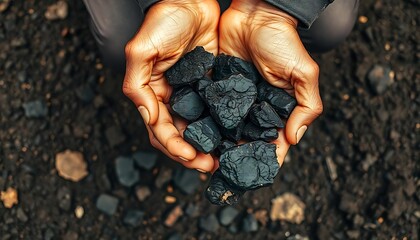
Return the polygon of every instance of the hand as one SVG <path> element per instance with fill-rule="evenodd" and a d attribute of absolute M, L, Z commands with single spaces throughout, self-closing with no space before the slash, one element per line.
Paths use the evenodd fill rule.
<path fill-rule="evenodd" d="M 285 130 L 279 130 L 279 137 L 275 142 L 277 146 L 277 157 L 281 165 L 291 143 L 297 144 L 309 125 L 321 114 L 323 108 L 318 87 L 318 80 L 319 70 L 317 65 L 309 55 L 303 45 L 296 30 L 297 20 L 271 5 L 259 0 L 233 0 L 231 6 L 223 13 L 219 25 L 219 53 L 224 53 L 238 57 L 254 63 L 261 74 L 271 85 L 284 89 L 296 97 L 298 104 L 288 119 Z"/>
<path fill-rule="evenodd" d="M 123 86 L 123 93 L 131 99 L 139 110 L 147 127 L 151 144 L 171 158 L 181 163 L 186 167 L 199 169 L 205 171 L 211 171 L 215 165 L 212 156 L 199 153 L 189 144 L 183 140 L 182 134 L 186 126 L 185 122 L 170 115 L 167 104 L 171 95 L 172 90 L 164 76 L 165 71 L 173 65 L 186 53 L 198 46 L 202 46 L 208 51 L 217 56 L 218 42 L 217 28 L 220 14 L 219 5 L 215 0 L 163 0 L 153 5 L 148 11 L 140 30 L 126 46 L 126 73 Z"/>

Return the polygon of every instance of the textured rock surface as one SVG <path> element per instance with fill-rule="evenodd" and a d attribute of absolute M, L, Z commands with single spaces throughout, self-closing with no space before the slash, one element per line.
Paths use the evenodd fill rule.
<path fill-rule="evenodd" d="M 285 91 L 283 89 L 277 88 L 264 81 L 257 85 L 258 91 L 258 101 L 265 101 L 271 105 L 282 118 L 288 118 L 290 114 L 293 110 L 297 103 L 295 98 L 291 96 Z"/>
<path fill-rule="evenodd" d="M 267 128 L 283 128 L 284 124 L 280 117 L 276 112 L 274 108 L 268 103 L 264 101 L 259 104 L 256 104 L 251 107 L 249 114 L 250 121 L 256 125 L 260 127 Z"/>
<path fill-rule="evenodd" d="M 247 78 L 251 80 L 256 84 L 260 77 L 258 71 L 252 63 L 243 60 L 237 57 L 226 55 L 222 53 L 216 57 L 215 61 L 215 65 L 213 69 L 213 78 L 216 80 L 220 80 L 225 79 L 232 75 L 240 73 Z"/>
<path fill-rule="evenodd" d="M 173 111 L 186 120 L 193 121 L 199 118 L 203 111 L 205 106 L 204 102 L 202 100 L 198 94 L 194 92 L 192 88 L 187 86 L 179 89 L 174 90 L 171 96 L 170 101 L 170 105 Z"/>
<path fill-rule="evenodd" d="M 246 124 L 242 132 L 242 135 L 245 139 L 250 140 L 260 140 L 268 142 L 272 141 L 278 138 L 278 133 L 277 129 L 273 128 L 262 128 L 257 126 L 252 123 L 247 123 L 249 124 Z"/>
<path fill-rule="evenodd" d="M 231 205 L 237 203 L 241 197 L 245 192 L 236 188 L 227 183 L 218 169 L 212 176 L 208 186 L 205 193 L 206 198 L 212 203 L 218 205 Z"/>
<path fill-rule="evenodd" d="M 204 153 L 208 153 L 212 151 L 219 145 L 221 141 L 221 137 L 220 133 L 216 124 L 211 117 L 207 117 L 197 121 L 188 125 L 184 133 L 184 139 L 193 146 L 200 151 Z"/>

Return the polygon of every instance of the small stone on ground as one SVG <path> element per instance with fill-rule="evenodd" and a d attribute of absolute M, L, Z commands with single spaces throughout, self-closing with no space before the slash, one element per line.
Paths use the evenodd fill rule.
<path fill-rule="evenodd" d="M 176 170 L 173 179 L 175 186 L 183 192 L 187 194 L 191 194 L 195 192 L 200 185 L 199 174 L 199 172 L 195 170 L 181 168 Z"/>
<path fill-rule="evenodd" d="M 43 100 L 36 100 L 34 101 L 27 102 L 22 105 L 24 109 L 25 115 L 26 117 L 31 118 L 38 118 L 45 117 L 48 113 L 48 108 Z"/>
<path fill-rule="evenodd" d="M 58 153 L 56 156 L 56 161 L 55 165 L 59 175 L 65 179 L 70 180 L 74 182 L 78 182 L 79 181 L 88 175 L 87 169 L 87 165 L 83 157 L 82 153 L 75 151 L 66 150 L 66 151 Z"/>
<path fill-rule="evenodd" d="M 158 158 L 158 154 L 156 152 L 152 152 L 138 151 L 139 152 L 135 152 L 132 156 L 137 166 L 146 170 L 151 170 L 155 165 Z"/>
<path fill-rule="evenodd" d="M 144 212 L 139 210 L 128 210 L 124 217 L 123 221 L 124 223 L 133 227 L 136 227 L 140 225 L 143 220 L 144 214 Z"/>
<path fill-rule="evenodd" d="M 234 219 L 238 216 L 239 212 L 238 210 L 230 206 L 227 206 L 222 209 L 219 214 L 219 221 L 221 225 L 226 226 L 232 223 Z"/>
<path fill-rule="evenodd" d="M 137 199 L 141 202 L 145 201 L 151 194 L 151 192 L 149 188 L 150 187 L 145 186 L 141 186 L 136 188 L 136 193 Z"/>
<path fill-rule="evenodd" d="M 272 204 L 270 214 L 270 218 L 272 221 L 279 220 L 283 220 L 291 223 L 300 224 L 304 220 L 305 216 L 304 214 L 305 210 L 305 204 L 301 201 L 299 197 L 291 193 L 285 193 L 273 199 L 272 200 Z"/>
<path fill-rule="evenodd" d="M 219 223 L 215 214 L 209 214 L 211 215 L 201 217 L 199 220 L 199 228 L 205 231 L 210 232 L 216 232 L 219 228 L 220 227 Z"/>
<path fill-rule="evenodd" d="M 183 214 L 183 211 L 180 205 L 178 205 L 171 209 L 171 210 L 166 217 L 166 219 L 164 221 L 164 225 L 167 227 L 172 227 L 176 222 Z"/>
<path fill-rule="evenodd" d="M 68 13 L 68 5 L 66 1 L 61 1 L 61 0 L 57 2 L 56 3 L 49 6 L 48 7 L 44 15 L 47 20 L 51 20 L 64 19 L 67 17 Z"/>
<path fill-rule="evenodd" d="M 118 157 L 115 164 L 116 166 L 116 173 L 119 181 L 123 186 L 130 187 L 132 186 L 139 181 L 140 176 L 138 171 L 134 167 L 134 162 L 132 158 L 126 157 Z"/>
<path fill-rule="evenodd" d="M 98 198 L 96 202 L 96 207 L 101 211 L 108 215 L 112 215 L 116 212 L 118 205 L 119 201 L 116 197 L 106 194 L 101 194 Z"/>

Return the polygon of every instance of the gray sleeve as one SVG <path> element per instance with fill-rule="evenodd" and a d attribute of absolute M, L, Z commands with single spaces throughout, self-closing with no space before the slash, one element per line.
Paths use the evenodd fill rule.
<path fill-rule="evenodd" d="M 319 15 L 328 5 L 335 0 L 264 0 L 267 2 L 277 7 L 293 16 L 299 20 L 300 25 L 306 28 L 310 28 L 313 22 L 317 19 Z"/>
<path fill-rule="evenodd" d="M 150 6 L 159 1 L 160 0 L 136 0 L 141 8 L 143 12 L 144 14 Z"/>

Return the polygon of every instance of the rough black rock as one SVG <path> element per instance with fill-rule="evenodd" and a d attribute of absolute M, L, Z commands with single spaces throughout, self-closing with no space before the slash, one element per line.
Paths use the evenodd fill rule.
<path fill-rule="evenodd" d="M 270 142 L 278 138 L 278 132 L 276 128 L 262 128 L 257 126 L 252 123 L 247 123 L 243 129 L 242 134 L 243 137 L 248 140 L 262 140 L 268 142 Z"/>
<path fill-rule="evenodd" d="M 256 99 L 257 91 L 255 84 L 250 80 L 239 74 L 230 76 L 228 79 L 216 82 L 209 85 L 205 90 L 206 101 L 209 107 L 211 114 L 217 123 L 227 129 L 233 129 L 245 118 Z"/>
<path fill-rule="evenodd" d="M 260 104 L 256 104 L 252 106 L 249 113 L 249 120 L 257 126 L 264 128 L 283 128 L 284 124 L 280 117 L 272 106 L 268 103 L 264 101 L 263 100 Z"/>
<path fill-rule="evenodd" d="M 219 228 L 220 226 L 218 222 L 217 218 L 215 214 L 209 214 L 211 215 L 201 217 L 199 220 L 199 228 L 205 231 L 210 232 L 216 232 Z"/>
<path fill-rule="evenodd" d="M 227 206 L 222 209 L 219 214 L 219 221 L 221 225 L 226 226 L 227 226 L 232 223 L 234 219 L 238 216 L 239 212 L 240 211 L 234 208 L 235 207 Z"/>
<path fill-rule="evenodd" d="M 235 143 L 228 140 L 225 140 L 221 142 L 218 147 L 218 152 L 219 150 L 220 154 L 222 154 L 227 150 L 231 148 L 236 146 L 236 144 Z"/>
<path fill-rule="evenodd" d="M 173 86 L 180 86 L 189 84 L 197 81 L 200 79 L 213 67 L 215 58 L 213 54 L 205 51 L 203 47 L 199 46 L 192 51 L 187 53 L 176 63 L 168 70 L 164 73 L 169 84 Z"/>
<path fill-rule="evenodd" d="M 146 170 L 151 170 L 155 165 L 157 161 L 159 155 L 155 152 L 145 151 L 136 151 L 132 156 L 137 166 L 142 168 Z"/>
<path fill-rule="evenodd" d="M 123 222 L 128 225 L 134 227 L 136 227 L 140 225 L 143 220 L 143 218 L 145 214 L 144 212 L 139 210 L 134 210 L 132 209 L 127 211 L 123 219 Z"/>
<path fill-rule="evenodd" d="M 115 164 L 116 172 L 117 177 L 122 186 L 130 187 L 132 186 L 139 181 L 140 175 L 139 177 L 139 173 L 134 167 L 134 162 L 132 158 L 126 157 L 124 157 L 120 156 L 122 157 L 117 157 Z"/>
<path fill-rule="evenodd" d="M 200 185 L 199 174 L 199 172 L 195 170 L 182 168 L 183 169 L 176 169 L 176 170 L 173 177 L 174 185 L 178 188 L 183 192 L 187 194 L 191 194 L 195 192 Z"/>
<path fill-rule="evenodd" d="M 205 105 L 200 97 L 191 87 L 187 86 L 182 88 L 176 89 L 172 94 L 170 100 L 170 105 L 173 111 L 186 120 L 193 121 L 199 118 L 202 113 L 204 109 Z"/>
<path fill-rule="evenodd" d="M 22 107 L 24 108 L 25 116 L 29 118 L 38 118 L 45 117 L 48 113 L 48 108 L 43 100 L 34 100 L 36 101 L 32 101 L 24 103 L 23 103 Z"/>
<path fill-rule="evenodd" d="M 194 84 L 194 88 L 198 93 L 203 100 L 205 100 L 205 88 L 214 82 L 209 78 L 205 76 L 199 80 Z"/>
<path fill-rule="evenodd" d="M 276 145 L 267 143 L 262 141 L 255 141 L 231 148 L 221 155 L 219 162 L 219 168 L 225 180 L 234 186 L 244 190 L 250 190 L 265 186 L 273 183 L 273 181 L 279 170 L 279 166 L 276 155 Z"/>
<path fill-rule="evenodd" d="M 241 121 L 236 127 L 231 129 L 227 129 L 223 127 L 220 127 L 220 131 L 222 135 L 223 136 L 228 139 L 234 142 L 238 142 L 242 137 L 242 132 L 245 125 L 245 121 Z"/>
<path fill-rule="evenodd" d="M 218 169 L 212 176 L 208 186 L 205 192 L 206 197 L 212 204 L 219 205 L 231 205 L 237 203 L 241 197 L 245 192 L 245 191 L 239 189 L 232 186 L 228 183 L 226 181 Z"/>
<path fill-rule="evenodd" d="M 184 139 L 198 150 L 204 153 L 208 153 L 214 150 L 220 143 L 222 138 L 218 128 L 216 124 L 211 117 L 207 117 L 190 124 L 189 124 L 184 132 Z"/>
<path fill-rule="evenodd" d="M 275 87 L 264 81 L 257 85 L 258 91 L 258 101 L 265 101 L 271 105 L 282 118 L 288 118 L 290 114 L 293 110 L 297 104 L 296 99 L 291 96 L 285 91 L 282 89 Z"/>
<path fill-rule="evenodd" d="M 101 211 L 109 215 L 113 215 L 116 211 L 118 206 L 119 201 L 116 197 L 106 194 L 101 194 L 98 198 L 96 202 L 96 207 Z"/>
<path fill-rule="evenodd" d="M 247 78 L 252 80 L 256 85 L 260 78 L 259 73 L 255 66 L 251 63 L 243 60 L 237 57 L 227 55 L 223 54 L 219 54 L 215 59 L 215 64 L 213 70 L 213 78 L 216 80 L 220 80 L 225 79 L 232 75 L 240 73 Z"/>

